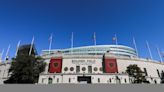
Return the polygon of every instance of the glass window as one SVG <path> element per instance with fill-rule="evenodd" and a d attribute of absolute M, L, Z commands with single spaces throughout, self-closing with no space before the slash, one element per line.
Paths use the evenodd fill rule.
<path fill-rule="evenodd" d="M 99 70 L 102 71 L 103 71 L 102 67 L 101 66 Z"/>
<path fill-rule="evenodd" d="M 127 82 L 126 78 L 125 80 L 124 80 L 126 84 Z"/>
<path fill-rule="evenodd" d="M 71 66 L 70 71 L 74 71 L 74 68 L 72 67 Z"/>
<path fill-rule="evenodd" d="M 71 83 L 71 78 L 69 78 L 69 83 Z"/>
<path fill-rule="evenodd" d="M 96 67 L 95 66 L 94 71 L 98 71 L 98 68 Z"/>
<path fill-rule="evenodd" d="M 154 83 L 157 84 L 157 82 L 158 81 L 154 80 Z"/>
<path fill-rule="evenodd" d="M 100 78 L 98 78 L 98 83 L 100 83 Z"/>
<path fill-rule="evenodd" d="M 50 78 L 48 80 L 48 84 L 52 84 L 53 80 L 54 79 Z"/>
<path fill-rule="evenodd" d="M 111 84 L 112 81 L 110 77 L 109 81 Z"/>
<path fill-rule="evenodd" d="M 88 73 L 92 73 L 92 66 L 88 66 Z"/>
<path fill-rule="evenodd" d="M 82 71 L 86 71 L 86 68 L 84 67 L 83 66 Z"/>
<path fill-rule="evenodd" d="M 45 79 L 46 78 L 42 78 L 42 83 L 44 83 Z"/>
<path fill-rule="evenodd" d="M 57 78 L 57 83 L 59 83 L 59 78 Z"/>
<path fill-rule="evenodd" d="M 80 73 L 80 66 L 76 66 L 76 73 Z"/>
<path fill-rule="evenodd" d="M 68 71 L 68 67 L 66 67 L 65 66 L 64 71 Z"/>

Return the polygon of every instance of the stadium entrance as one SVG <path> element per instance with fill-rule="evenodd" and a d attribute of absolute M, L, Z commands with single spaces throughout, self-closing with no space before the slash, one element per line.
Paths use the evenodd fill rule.
<path fill-rule="evenodd" d="M 91 76 L 79 76 L 78 78 L 78 82 L 84 84 L 91 84 L 92 83 L 91 80 Z"/>

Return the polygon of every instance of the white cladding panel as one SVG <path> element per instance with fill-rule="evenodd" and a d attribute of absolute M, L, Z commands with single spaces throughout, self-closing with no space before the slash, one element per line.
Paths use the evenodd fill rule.
<path fill-rule="evenodd" d="M 55 75 L 49 74 L 51 75 L 40 75 L 39 82 L 39 84 L 56 84 L 60 83 L 58 84 L 62 83 L 66 84 L 70 83 L 72 84 L 83 83 L 81 84 L 85 83 L 86 85 L 85 81 L 81 82 L 78 81 L 78 77 L 80 76 L 84 76 L 82 75 L 77 75 L 79 74 L 74 75 L 73 73 L 73 75 L 69 74 L 68 75 L 62 74 L 53 74 Z M 109 75 L 109 74 L 107 75 L 103 74 L 105 75 L 101 74 L 103 75 L 95 74 L 97 75 L 84 75 L 86 76 L 90 76 L 91 78 L 91 83 L 94 84 L 100 84 L 98 83 L 105 84 L 128 84 L 130 83 L 128 75 L 121 75 L 113 74 Z M 49 78 L 53 79 L 52 80 L 52 81 L 53 82 L 49 83 Z M 120 80 L 119 82 L 116 78 L 116 75 Z"/>
<path fill-rule="evenodd" d="M 78 75 L 80 74 L 84 74 L 88 75 L 92 77 L 92 82 L 95 83 L 99 83 L 98 80 L 99 77 L 100 79 L 100 83 L 108 83 L 110 78 L 112 82 L 112 83 L 116 83 L 116 82 L 115 78 L 117 74 L 113 75 L 105 75 L 101 70 L 100 72 L 100 68 L 102 68 L 102 63 L 103 58 L 93 58 L 95 57 L 90 58 L 86 57 L 88 58 L 80 57 L 82 58 L 63 58 L 62 70 L 62 74 L 64 74 L 64 76 L 63 76 L 60 74 L 57 75 L 49 74 L 48 71 L 50 59 L 45 59 L 45 61 L 47 64 L 45 71 L 46 72 L 43 72 L 39 79 L 39 83 L 47 84 L 48 82 L 48 78 L 51 77 L 53 78 L 53 83 L 70 83 L 69 79 L 70 81 L 71 79 L 71 83 L 77 83 L 77 77 L 82 75 Z M 129 65 L 136 64 L 144 71 L 144 67 L 147 71 L 148 76 L 148 80 L 152 83 L 154 83 L 155 80 L 158 83 L 160 83 L 160 79 L 157 70 L 159 71 L 159 74 L 161 74 L 163 70 L 164 73 L 164 64 L 159 63 L 155 62 L 152 62 L 145 59 L 139 59 L 121 58 L 117 58 L 117 62 L 118 70 L 120 74 L 126 71 L 126 70 Z M 0 64 L 0 84 L 2 84 L 4 80 L 6 80 L 8 76 L 8 71 L 10 67 L 10 63 L 6 63 L 8 64 Z M 129 83 L 128 76 L 127 76 L 119 75 L 121 76 L 117 76 L 121 79 L 121 83 L 124 83 L 126 78 L 127 83 Z M 92 68 L 92 73 L 89 73 L 88 68 L 88 66 L 91 66 Z M 77 66 L 80 66 L 80 71 L 78 74 L 76 70 Z M 65 71 L 64 68 L 67 67 L 68 69 L 68 71 Z M 70 69 L 72 66 L 74 70 L 72 72 Z M 84 71 L 81 69 L 85 67 L 85 71 Z M 97 71 L 94 70 L 94 68 L 97 68 Z M 153 79 L 150 78 L 152 77 Z"/>
<path fill-rule="evenodd" d="M 79 59 L 81 58 L 75 58 L 71 59 L 63 59 L 63 64 L 62 69 L 63 73 L 76 73 L 76 69 L 78 69 L 75 67 L 80 66 L 80 72 L 78 73 L 85 73 L 83 74 L 90 73 L 88 71 L 88 67 L 91 66 L 92 68 L 92 73 L 102 73 L 102 71 L 100 71 L 100 68 L 102 68 L 102 58 L 98 59 L 90 58 L 87 59 L 83 58 Z M 70 71 L 71 66 L 72 67 L 75 69 L 72 71 Z M 64 68 L 66 68 L 67 66 L 68 70 L 69 71 L 65 71 Z M 99 69 L 96 71 L 94 71 L 94 67 L 95 68 Z M 84 71 L 81 69 L 83 68 L 87 69 Z"/>
<path fill-rule="evenodd" d="M 10 67 L 10 63 L 3 63 L 5 64 L 0 64 L 0 84 L 3 84 L 3 80 L 4 82 L 8 77 L 9 76 L 8 72 Z"/>
<path fill-rule="evenodd" d="M 119 73 L 125 72 L 128 66 L 131 65 L 136 64 L 140 67 L 143 72 L 145 67 L 146 68 L 148 76 L 149 77 L 159 77 L 158 73 L 157 72 L 158 69 L 160 74 L 162 73 L 163 70 L 164 72 L 164 64 L 156 63 L 157 62 L 144 61 L 140 60 L 136 60 L 130 59 L 132 60 L 128 59 L 117 59 L 118 69 Z"/>
<path fill-rule="evenodd" d="M 62 62 L 62 73 L 71 74 L 69 73 L 74 74 L 78 72 L 76 70 L 77 66 L 80 66 L 80 72 L 78 73 L 84 74 L 82 73 L 86 74 L 90 73 L 88 71 L 88 66 L 92 66 L 92 73 L 95 74 L 101 74 L 104 72 L 100 71 L 100 68 L 104 68 L 102 66 L 103 59 L 101 58 L 64 58 Z M 147 71 L 148 77 L 156 77 L 160 78 L 159 77 L 157 70 L 158 70 L 161 75 L 162 71 L 164 71 L 164 64 L 148 61 L 141 59 L 130 59 L 118 58 L 117 60 L 118 72 L 121 73 L 125 73 L 126 70 L 129 65 L 137 64 L 141 69 L 143 71 L 144 71 L 144 67 Z M 46 70 L 44 73 L 44 74 L 48 73 L 48 71 L 50 59 L 46 59 L 45 62 L 47 63 Z M 83 68 L 85 67 L 86 70 L 84 71 L 81 69 Z M 65 69 L 67 66 L 68 70 L 66 72 Z M 70 70 L 70 68 L 73 68 L 73 71 Z M 94 70 L 94 68 L 97 68 L 97 71 Z"/>
<path fill-rule="evenodd" d="M 47 59 L 43 62 L 47 62 L 46 63 L 45 71 L 42 73 L 46 74 L 48 73 L 49 66 L 50 60 L 50 59 Z"/>

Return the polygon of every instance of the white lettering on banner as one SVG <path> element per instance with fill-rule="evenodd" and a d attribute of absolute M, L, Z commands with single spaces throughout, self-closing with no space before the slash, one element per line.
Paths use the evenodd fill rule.
<path fill-rule="evenodd" d="M 90 65 L 95 64 L 96 60 L 72 60 L 72 63 L 78 65 Z"/>

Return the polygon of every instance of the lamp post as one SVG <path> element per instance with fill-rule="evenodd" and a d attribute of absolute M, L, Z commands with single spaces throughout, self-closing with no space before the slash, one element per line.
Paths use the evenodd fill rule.
<path fill-rule="evenodd" d="M 61 75 L 62 77 L 62 85 L 63 83 L 63 74 Z"/>

